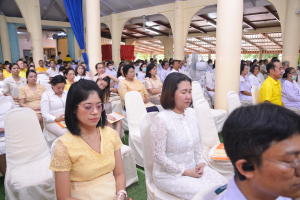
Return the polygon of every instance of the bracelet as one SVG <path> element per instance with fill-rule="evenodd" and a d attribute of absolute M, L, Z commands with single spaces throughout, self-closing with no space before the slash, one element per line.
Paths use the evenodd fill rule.
<path fill-rule="evenodd" d="M 121 192 L 122 193 L 126 196 L 124 197 L 127 198 L 127 192 L 125 190 L 121 190 L 117 193 L 118 196 Z"/>

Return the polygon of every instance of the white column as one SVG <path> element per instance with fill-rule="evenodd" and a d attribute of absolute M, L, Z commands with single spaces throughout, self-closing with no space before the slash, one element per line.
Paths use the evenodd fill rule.
<path fill-rule="evenodd" d="M 0 30 L 1 44 L 2 48 L 3 60 L 6 61 L 12 62 L 11 57 L 11 53 L 9 37 L 8 28 L 6 18 L 4 14 L 2 13 L 0 13 Z"/>
<path fill-rule="evenodd" d="M 86 3 L 86 16 L 87 22 L 86 26 L 87 30 L 87 50 L 89 62 L 89 67 L 92 74 L 93 76 L 95 73 L 95 64 L 102 61 L 101 46 L 101 32 L 100 25 L 101 27 L 100 14 L 100 1 L 98 0 L 87 0 Z"/>
<path fill-rule="evenodd" d="M 299 49 L 299 45 L 300 39 L 299 41 L 300 29 L 300 16 L 295 14 L 295 10 L 300 9 L 300 1 L 298 0 L 288 0 L 287 3 L 287 10 L 286 14 L 284 31 L 283 38 L 283 56 L 282 61 L 290 61 L 290 66 L 295 68 L 296 69 L 297 69 L 298 59 Z"/>
<path fill-rule="evenodd" d="M 234 91 L 239 92 L 239 79 L 241 50 L 241 46 L 243 15 L 243 1 L 239 0 L 217 0 L 217 14 L 216 53 L 216 67 L 215 100 L 215 108 L 228 110 L 227 103 L 227 93 L 230 91 Z"/>
<path fill-rule="evenodd" d="M 183 60 L 184 58 L 184 49 L 183 32 L 183 22 L 184 18 L 183 13 L 183 5 L 184 3 L 185 2 L 176 0 L 175 3 L 175 25 L 173 33 L 174 43 L 174 59 L 179 60 Z"/>
<path fill-rule="evenodd" d="M 75 56 L 74 60 L 81 58 L 80 57 L 80 48 L 77 41 L 75 36 L 74 35 L 74 40 L 75 52 Z"/>
<path fill-rule="evenodd" d="M 119 65 L 120 61 L 120 48 L 121 37 L 119 32 L 120 32 L 118 24 L 118 14 L 114 13 L 110 16 L 112 16 L 112 27 L 111 31 L 112 41 L 112 59 L 117 66 Z"/>

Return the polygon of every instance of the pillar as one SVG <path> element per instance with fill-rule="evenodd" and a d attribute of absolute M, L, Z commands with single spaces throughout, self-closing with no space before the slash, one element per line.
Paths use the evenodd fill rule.
<path fill-rule="evenodd" d="M 100 25 L 101 27 L 100 14 L 100 1 L 98 0 L 90 0 L 86 1 L 86 19 L 87 25 L 86 23 L 87 35 L 87 50 L 90 70 L 93 76 L 96 73 L 95 68 L 96 63 L 101 62 L 102 62 L 101 45 L 101 32 Z"/>
<path fill-rule="evenodd" d="M 120 62 L 120 47 L 121 37 L 119 33 L 120 29 L 119 31 L 118 20 L 118 14 L 114 13 L 110 16 L 112 16 L 112 27 L 111 31 L 112 41 L 112 59 L 114 62 L 116 66 L 118 66 Z"/>
<path fill-rule="evenodd" d="M 208 59 L 211 59 L 211 51 L 208 51 Z"/>
<path fill-rule="evenodd" d="M 80 57 L 80 48 L 77 41 L 75 35 L 74 37 L 74 42 L 75 48 L 74 46 L 75 50 L 75 58 L 73 59 L 78 60 Z"/>
<path fill-rule="evenodd" d="M 20 59 L 20 55 L 19 44 L 18 37 L 17 28 L 16 24 L 10 23 L 6 24 L 8 25 L 9 39 L 10 46 L 11 58 L 12 62 L 15 63 Z"/>
<path fill-rule="evenodd" d="M 74 34 L 72 28 L 68 27 L 67 30 L 67 39 L 68 49 L 68 53 L 72 59 L 73 60 L 75 60 L 75 49 L 74 38 Z"/>
<path fill-rule="evenodd" d="M 6 61 L 12 62 L 11 58 L 11 54 L 10 43 L 9 38 L 8 27 L 5 15 L 2 13 L 0 13 L 0 30 L 1 44 L 2 50 L 3 60 Z"/>
<path fill-rule="evenodd" d="M 291 0 L 287 1 L 287 10 L 286 14 L 284 30 L 283 39 L 283 55 L 282 60 L 285 61 L 290 61 L 290 66 L 295 68 L 296 69 L 297 69 L 298 59 L 299 49 L 299 45 L 300 25 L 299 27 L 300 21 L 300 16 L 295 14 L 295 11 L 300 8 L 300 1 L 298 0 Z"/>
<path fill-rule="evenodd" d="M 262 60 L 263 54 L 263 50 L 259 50 L 259 60 Z"/>
<path fill-rule="evenodd" d="M 171 38 L 166 37 L 161 39 L 160 40 L 164 46 L 164 58 L 168 58 L 168 60 L 171 58 L 173 58 L 173 39 Z"/>
<path fill-rule="evenodd" d="M 179 60 L 183 60 L 184 58 L 184 42 L 185 42 L 183 38 L 183 22 L 184 18 L 183 13 L 183 6 L 184 2 L 182 1 L 176 0 L 175 3 L 175 17 L 174 15 L 175 20 L 175 24 L 173 33 L 174 45 L 174 59 Z"/>
<path fill-rule="evenodd" d="M 240 68 L 241 46 L 243 15 L 243 1 L 239 0 L 217 0 L 217 18 L 216 49 L 216 71 L 215 94 L 215 109 L 228 109 L 227 102 L 227 93 L 230 91 L 234 91 L 239 92 L 239 82 L 240 78 L 239 76 Z"/>
<path fill-rule="evenodd" d="M 3 63 L 4 63 L 3 56 L 2 48 L 1 43 L 1 39 L 0 41 L 0 62 Z M 0 35 L 0 37 L 1 37 L 1 36 Z"/>
<path fill-rule="evenodd" d="M 43 46 L 41 21 L 40 6 L 39 0 L 15 0 L 16 3 L 22 15 L 26 25 L 27 30 L 30 34 L 31 35 L 32 45 L 31 49 L 32 51 L 33 59 L 36 65 L 38 65 L 38 61 L 40 60 L 44 60 Z"/>

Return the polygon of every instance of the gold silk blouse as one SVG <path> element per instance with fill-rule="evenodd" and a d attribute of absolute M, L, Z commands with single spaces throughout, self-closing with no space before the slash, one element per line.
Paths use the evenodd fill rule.
<path fill-rule="evenodd" d="M 26 85 L 20 88 L 19 93 L 19 99 L 25 99 L 25 104 L 31 107 L 36 107 L 40 108 L 40 104 L 42 95 L 46 90 L 45 86 L 38 84 L 37 85 L 37 90 L 35 92 L 30 89 L 28 85 Z M 35 112 L 40 113 L 40 111 L 37 111 Z"/>
<path fill-rule="evenodd" d="M 124 79 L 124 80 L 120 82 L 118 88 L 118 92 L 121 98 L 122 102 L 122 106 L 124 107 L 125 103 L 125 97 L 126 93 L 132 91 L 136 91 L 140 93 L 143 99 L 145 99 L 144 94 L 148 95 L 148 93 L 145 87 L 141 81 L 137 79 L 135 79 L 131 82 Z"/>
<path fill-rule="evenodd" d="M 119 149 L 123 145 L 119 136 L 117 132 L 111 128 L 106 125 L 104 129 L 100 127 L 101 145 L 101 154 L 95 151 L 78 136 L 73 135 L 69 132 L 66 133 L 58 139 L 56 145 L 55 149 L 50 166 L 50 170 L 63 172 L 64 171 L 70 171 L 70 182 L 83 182 L 90 181 L 101 176 L 106 174 L 114 170 L 115 166 L 115 161 L 114 152 Z"/>

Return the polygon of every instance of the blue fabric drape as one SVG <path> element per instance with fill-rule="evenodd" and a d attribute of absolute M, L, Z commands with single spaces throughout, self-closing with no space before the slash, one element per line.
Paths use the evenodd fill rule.
<path fill-rule="evenodd" d="M 75 58 L 75 53 L 74 38 L 74 34 L 72 30 L 72 28 L 67 28 L 67 37 L 68 49 L 68 53 L 72 59 L 73 60 L 75 60 L 79 58 Z"/>
<path fill-rule="evenodd" d="M 1 40 L 0 43 L 0 62 L 3 63 L 4 63 L 3 56 L 2 47 Z"/>
<path fill-rule="evenodd" d="M 12 62 L 15 63 L 20 59 L 19 44 L 17 31 L 17 27 L 16 24 L 10 23 L 8 23 L 8 26 L 9 38 L 11 50 Z"/>
<path fill-rule="evenodd" d="M 85 62 L 87 66 L 87 71 L 89 71 L 88 60 L 87 54 L 85 53 L 85 49 L 84 30 L 83 16 L 82 7 L 82 0 L 64 0 L 64 3 L 67 14 L 73 31 L 79 46 L 82 52 L 82 55 Z"/>

